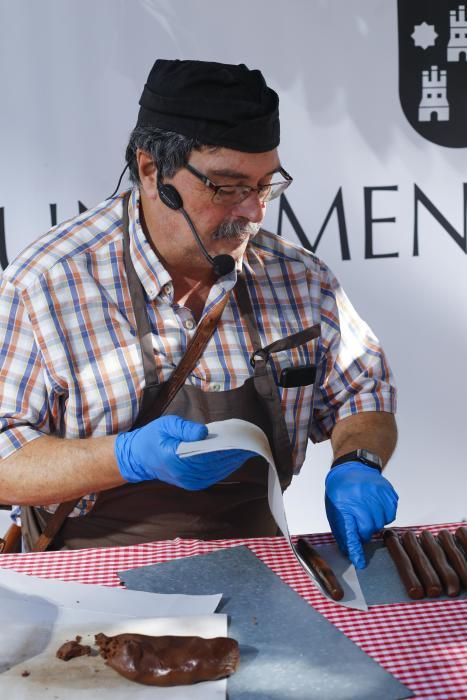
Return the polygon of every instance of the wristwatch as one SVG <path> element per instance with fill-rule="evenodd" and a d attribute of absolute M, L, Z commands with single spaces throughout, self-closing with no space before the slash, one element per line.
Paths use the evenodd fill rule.
<path fill-rule="evenodd" d="M 377 469 L 381 473 L 383 466 L 382 459 L 377 454 L 373 453 L 366 449 L 358 449 L 342 456 L 333 461 L 331 465 L 331 469 L 343 463 L 350 461 L 358 461 L 370 467 Z"/>

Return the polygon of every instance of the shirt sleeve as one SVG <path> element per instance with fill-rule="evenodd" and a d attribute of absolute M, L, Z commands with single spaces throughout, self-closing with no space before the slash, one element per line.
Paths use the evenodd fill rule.
<path fill-rule="evenodd" d="M 313 442 L 320 442 L 329 438 L 337 420 L 365 411 L 383 411 L 395 413 L 396 407 L 396 390 L 392 373 L 384 352 L 377 338 L 367 324 L 359 317 L 338 281 L 329 269 L 321 262 L 321 283 L 320 302 L 321 324 L 320 357 L 313 400 L 313 419 L 311 423 L 310 436 Z"/>
<path fill-rule="evenodd" d="M 37 347 L 32 327 L 19 292 L 10 281 L 3 279 L 0 286 L 0 372 L 1 380 L 0 403 L 0 459 L 4 459 L 29 442 L 51 431 L 49 400 L 40 354 Z"/>

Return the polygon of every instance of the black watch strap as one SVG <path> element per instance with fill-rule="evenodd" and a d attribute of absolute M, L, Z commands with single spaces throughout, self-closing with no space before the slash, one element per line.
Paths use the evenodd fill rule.
<path fill-rule="evenodd" d="M 382 460 L 378 455 L 365 449 L 359 449 L 341 456 L 331 463 L 331 469 L 339 465 L 349 461 L 358 461 L 368 466 L 378 470 L 381 474 L 383 465 Z"/>

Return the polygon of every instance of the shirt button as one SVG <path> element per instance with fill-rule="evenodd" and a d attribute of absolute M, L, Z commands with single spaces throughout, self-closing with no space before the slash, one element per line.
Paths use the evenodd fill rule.
<path fill-rule="evenodd" d="M 187 319 L 184 323 L 184 327 L 188 330 L 192 330 L 193 329 L 195 325 L 193 320 L 191 319 Z"/>
<path fill-rule="evenodd" d="M 221 387 L 222 386 L 218 383 L 215 383 L 211 385 L 211 390 L 215 392 L 216 392 L 220 391 Z"/>

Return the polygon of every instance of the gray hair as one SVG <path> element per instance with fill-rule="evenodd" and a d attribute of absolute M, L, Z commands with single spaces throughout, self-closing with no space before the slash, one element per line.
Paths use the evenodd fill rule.
<path fill-rule="evenodd" d="M 137 126 L 131 133 L 125 156 L 129 169 L 129 178 L 135 184 L 140 184 L 136 154 L 138 148 L 145 151 L 153 158 L 158 170 L 158 174 L 162 177 L 172 177 L 180 169 L 186 165 L 192 150 L 200 150 L 206 146 L 194 138 L 184 136 L 180 134 L 150 126 Z"/>

